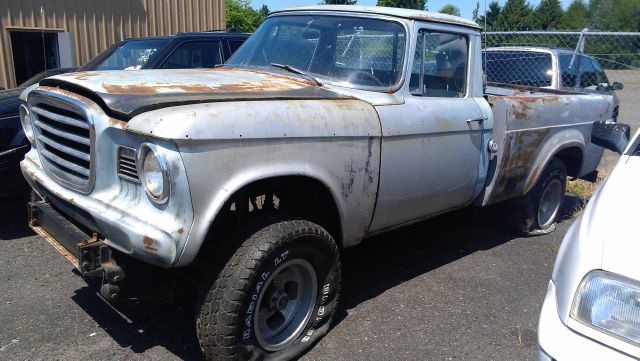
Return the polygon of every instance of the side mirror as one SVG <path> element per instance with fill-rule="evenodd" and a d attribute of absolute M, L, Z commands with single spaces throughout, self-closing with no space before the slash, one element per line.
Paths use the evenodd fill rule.
<path fill-rule="evenodd" d="M 630 140 L 630 125 L 614 122 L 598 121 L 593 124 L 591 136 L 591 142 L 594 144 L 610 150 L 619 154 L 622 154 L 626 148 Z"/>
<path fill-rule="evenodd" d="M 622 90 L 624 87 L 622 83 L 618 82 L 614 82 L 610 87 L 611 90 Z"/>

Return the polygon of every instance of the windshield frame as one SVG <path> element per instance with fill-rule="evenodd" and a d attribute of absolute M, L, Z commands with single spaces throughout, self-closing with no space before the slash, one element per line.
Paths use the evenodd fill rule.
<path fill-rule="evenodd" d="M 347 13 L 343 12 L 320 10 L 315 10 L 311 11 L 290 11 L 280 12 L 270 15 L 267 19 L 279 17 L 300 16 L 333 16 L 342 17 L 365 18 L 376 20 L 392 22 L 400 25 L 404 31 L 405 38 L 401 72 L 399 79 L 393 86 L 370 86 L 353 84 L 342 81 L 337 81 L 319 74 L 308 72 L 307 73 L 320 81 L 324 84 L 350 89 L 370 91 L 384 93 L 394 93 L 401 89 L 405 82 L 409 48 L 411 44 L 410 33 L 410 27 L 406 21 L 390 16 L 376 14 L 373 17 L 372 14 L 351 12 Z M 272 69 L 272 67 L 266 66 L 236 65 L 228 65 L 232 67 L 245 68 L 251 68 Z"/>

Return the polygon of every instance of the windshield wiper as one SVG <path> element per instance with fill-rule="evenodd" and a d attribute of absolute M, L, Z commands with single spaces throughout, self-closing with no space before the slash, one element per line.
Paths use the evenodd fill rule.
<path fill-rule="evenodd" d="M 271 63 L 270 65 L 287 71 L 293 73 L 304 76 L 308 79 L 313 80 L 317 85 L 318 86 L 323 86 L 323 84 L 321 81 L 305 72 L 304 71 L 294 67 L 285 64 Z"/>

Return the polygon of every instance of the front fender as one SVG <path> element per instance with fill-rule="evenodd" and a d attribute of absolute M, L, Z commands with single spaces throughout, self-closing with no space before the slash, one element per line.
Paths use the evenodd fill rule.
<path fill-rule="evenodd" d="M 187 265 L 194 259 L 207 235 L 210 227 L 226 202 L 242 187 L 261 180 L 284 176 L 302 176 L 316 180 L 325 186 L 333 197 L 339 213 L 343 245 L 347 247 L 357 244 L 367 232 L 374 210 L 379 174 L 381 132 L 378 114 L 369 103 L 353 99 L 335 100 L 298 100 L 225 102 L 177 107 L 157 110 L 133 118 L 126 126 L 129 131 L 170 139 L 178 145 L 187 174 L 194 212 L 194 224 L 177 265 Z"/>

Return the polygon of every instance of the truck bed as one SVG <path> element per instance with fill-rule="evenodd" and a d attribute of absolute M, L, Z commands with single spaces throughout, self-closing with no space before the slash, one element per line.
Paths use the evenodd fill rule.
<path fill-rule="evenodd" d="M 485 189 L 476 200 L 476 204 L 484 206 L 496 203 L 525 194 L 532 188 L 551 157 L 560 155 L 567 166 L 568 176 L 579 177 L 592 172 L 596 169 L 602 155 L 602 149 L 590 143 L 590 139 L 592 124 L 597 121 L 607 119 L 611 116 L 613 104 L 610 96 L 601 94 L 587 94 L 538 88 L 489 86 L 485 92 L 485 97 L 491 105 L 493 113 L 493 138 L 499 145 L 498 151 L 491 156 Z"/>

